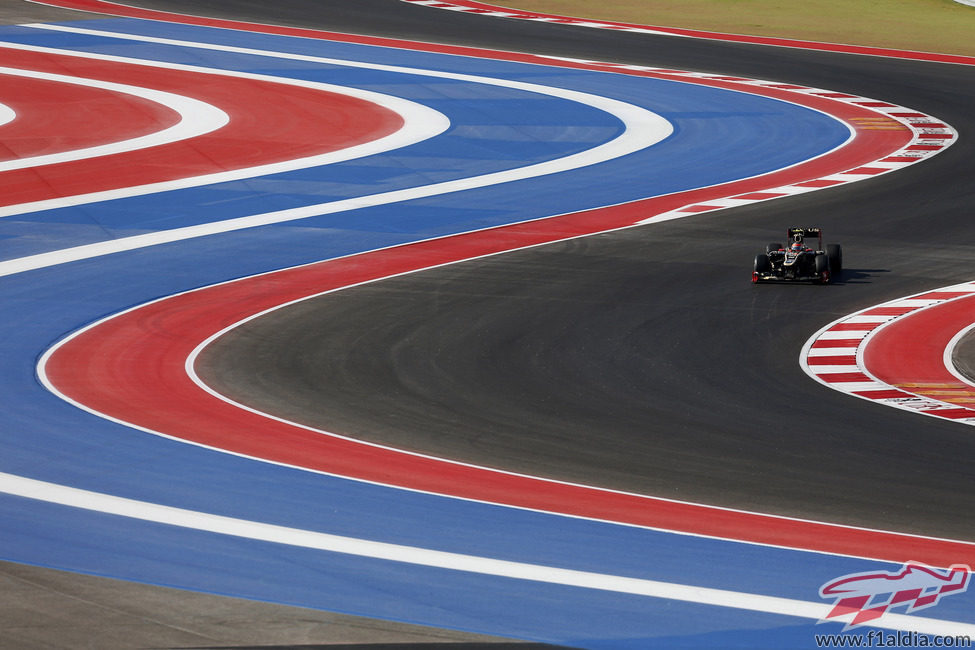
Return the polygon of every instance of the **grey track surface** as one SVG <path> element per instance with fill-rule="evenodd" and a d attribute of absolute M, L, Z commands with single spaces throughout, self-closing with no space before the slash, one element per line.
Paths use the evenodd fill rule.
<path fill-rule="evenodd" d="M 4 0 L 0 7 L 0 24 L 20 24 L 36 22 L 54 22 L 92 19 L 104 17 L 97 14 L 86 12 L 62 9 L 35 4 L 24 0 Z"/>
<path fill-rule="evenodd" d="M 267 13 L 261 5 L 217 0 L 207 11 L 265 22 L 296 23 L 338 30 L 742 75 L 852 92 L 926 111 L 961 130 L 960 142 L 933 159 L 908 170 L 837 189 L 510 254 L 340 292 L 255 322 L 222 342 L 204 360 L 207 376 L 216 387 L 261 409 L 332 431 L 489 466 L 637 492 L 754 510 L 954 538 L 975 539 L 975 521 L 957 514 L 971 509 L 975 431 L 966 426 L 915 416 L 841 395 L 810 380 L 796 362 L 804 340 L 828 321 L 875 303 L 975 277 L 972 213 L 975 148 L 965 134 L 973 125 L 975 67 L 969 67 L 619 33 L 459 14 L 380 0 L 334 3 L 283 0 Z M 752 256 L 795 224 L 819 225 L 845 248 L 847 269 L 834 286 L 750 286 L 748 279 Z M 150 5 L 189 9 L 186 1 L 145 0 Z"/>

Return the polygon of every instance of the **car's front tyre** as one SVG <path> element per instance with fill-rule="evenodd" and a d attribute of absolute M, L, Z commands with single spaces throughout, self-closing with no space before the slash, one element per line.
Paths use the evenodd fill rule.
<path fill-rule="evenodd" d="M 752 283 L 756 284 L 761 281 L 761 276 L 770 272 L 771 270 L 771 264 L 767 254 L 759 254 L 755 256 L 753 267 Z"/>

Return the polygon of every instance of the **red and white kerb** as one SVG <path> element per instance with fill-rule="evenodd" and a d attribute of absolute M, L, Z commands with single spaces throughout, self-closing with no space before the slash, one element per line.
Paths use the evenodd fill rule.
<path fill-rule="evenodd" d="M 954 360 L 956 347 L 975 324 L 975 282 L 967 282 L 883 303 L 842 318 L 828 325 L 808 340 L 801 352 L 800 364 L 811 377 L 833 389 L 882 404 L 934 417 L 975 425 L 975 383 L 958 369 Z"/>

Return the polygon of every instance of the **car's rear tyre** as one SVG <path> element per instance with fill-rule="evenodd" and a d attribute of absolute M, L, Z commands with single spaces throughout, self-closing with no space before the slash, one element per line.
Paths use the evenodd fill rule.
<path fill-rule="evenodd" d="M 842 271 L 842 247 L 838 244 L 826 245 L 826 253 L 829 259 L 830 265 L 830 271 L 833 273 L 838 273 Z"/>
<path fill-rule="evenodd" d="M 766 247 L 766 254 L 783 249 L 782 248 L 782 245 L 777 243 L 769 243 Z"/>
<path fill-rule="evenodd" d="M 814 266 L 815 272 L 818 277 L 818 282 L 822 284 L 828 284 L 830 280 L 831 269 L 830 264 L 830 257 L 826 254 L 817 254 L 814 261 Z"/>

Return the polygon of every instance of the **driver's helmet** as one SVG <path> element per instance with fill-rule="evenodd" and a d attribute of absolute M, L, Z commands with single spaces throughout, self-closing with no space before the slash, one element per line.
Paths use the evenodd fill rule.
<path fill-rule="evenodd" d="M 803 246 L 801 242 L 797 241 L 792 243 L 790 248 L 791 252 L 795 253 L 799 253 L 803 250 Z"/>

